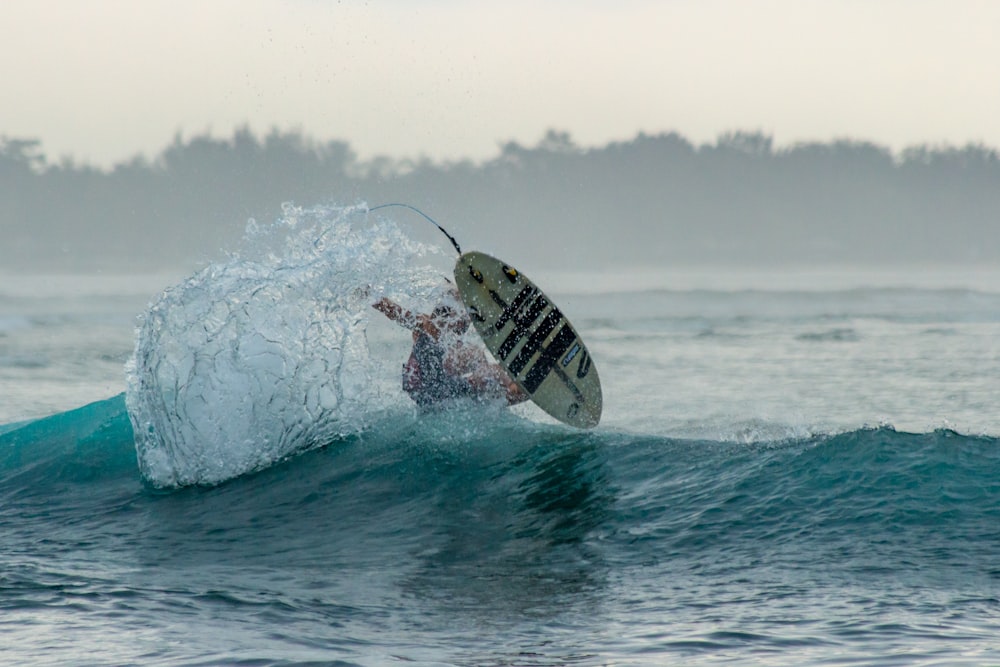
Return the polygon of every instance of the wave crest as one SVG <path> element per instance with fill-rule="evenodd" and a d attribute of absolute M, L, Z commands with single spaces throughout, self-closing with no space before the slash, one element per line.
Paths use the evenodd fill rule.
<path fill-rule="evenodd" d="M 370 310 L 363 287 L 377 284 L 380 291 L 409 287 L 421 271 L 406 266 L 427 249 L 409 240 L 392 223 L 370 221 L 366 206 L 347 208 L 286 209 L 284 218 L 265 228 L 249 223 L 244 253 L 207 267 L 182 283 L 164 291 L 139 320 L 134 354 L 127 366 L 126 404 L 134 430 L 140 471 L 146 481 L 158 487 L 216 483 L 267 466 L 290 455 L 360 431 L 385 400 L 373 376 L 378 366 L 369 352 L 365 334 Z"/>

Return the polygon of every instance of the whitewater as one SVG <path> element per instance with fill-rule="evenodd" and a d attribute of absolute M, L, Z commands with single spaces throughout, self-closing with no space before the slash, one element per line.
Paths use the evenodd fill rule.
<path fill-rule="evenodd" d="M 587 342 L 604 382 L 604 416 L 599 428 L 582 432 L 557 423 L 533 406 L 461 405 L 430 414 L 418 412 L 399 386 L 410 337 L 369 307 L 379 294 L 428 310 L 455 255 L 414 235 L 412 213 L 354 207 L 288 208 L 275 223 L 252 223 L 234 251 L 185 276 L 2 276 L 0 296 L 0 663 L 23 665 L 695 665 L 1000 664 L 1000 272 L 962 269 L 772 270 L 658 267 L 612 272 L 559 272 L 510 260 L 547 290 Z M 476 239 L 449 225 L 469 249 Z"/>

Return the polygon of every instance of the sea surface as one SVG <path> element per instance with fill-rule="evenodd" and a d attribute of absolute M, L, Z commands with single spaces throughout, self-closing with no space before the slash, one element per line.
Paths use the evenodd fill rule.
<path fill-rule="evenodd" d="M 517 265 L 553 297 L 587 342 L 604 385 L 604 417 L 598 428 L 583 432 L 556 423 L 534 406 L 462 405 L 420 414 L 398 386 L 409 336 L 368 307 L 380 294 L 426 308 L 454 256 L 411 240 L 402 211 L 381 217 L 359 208 L 290 209 L 273 225 L 250 225 L 238 250 L 188 275 L 0 276 L 0 665 L 990 665 L 1000 657 L 1000 272 L 942 268 L 851 270 L 646 267 L 642 270 L 573 274 Z"/>

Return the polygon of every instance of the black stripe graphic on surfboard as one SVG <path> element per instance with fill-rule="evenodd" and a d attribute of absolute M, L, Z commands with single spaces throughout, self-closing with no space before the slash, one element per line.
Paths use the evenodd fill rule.
<path fill-rule="evenodd" d="M 576 340 L 576 336 L 568 326 L 563 326 L 552 341 L 548 345 L 528 372 L 524 381 L 524 388 L 530 393 L 534 393 L 555 366 L 558 360 L 563 354 Z"/>
<path fill-rule="evenodd" d="M 539 296 L 528 308 L 524 315 L 515 314 L 512 318 L 514 325 L 510 333 L 498 350 L 498 354 L 504 359 L 508 358 L 522 338 L 530 332 L 532 326 L 541 314 L 549 305 L 547 299 Z M 557 309 L 553 309 L 542 322 L 539 329 L 530 336 L 525 347 L 534 344 L 535 350 L 545 338 L 562 319 L 562 315 Z M 516 374 L 523 368 L 527 360 L 522 361 L 518 367 L 514 368 L 521 356 L 520 353 L 518 357 L 509 369 Z M 546 330 L 536 342 L 536 340 L 542 329 Z M 495 328 L 500 329 L 502 325 L 498 322 Z"/>
<path fill-rule="evenodd" d="M 509 322 L 513 322 L 512 329 L 497 351 L 497 356 L 507 361 L 523 338 L 527 338 L 514 359 L 508 363 L 508 370 L 515 375 L 520 375 L 537 352 L 543 352 L 528 371 L 523 383 L 526 391 L 533 394 L 549 374 L 559 359 L 576 341 L 576 336 L 569 327 L 563 326 L 549 345 L 543 348 L 543 343 L 557 326 L 563 323 L 563 316 L 558 309 L 552 308 L 533 332 L 532 327 L 549 305 L 547 298 L 530 285 L 521 290 L 510 304 L 506 304 L 494 290 L 490 290 L 490 296 L 503 310 L 494 325 L 494 330 L 499 331 Z"/>

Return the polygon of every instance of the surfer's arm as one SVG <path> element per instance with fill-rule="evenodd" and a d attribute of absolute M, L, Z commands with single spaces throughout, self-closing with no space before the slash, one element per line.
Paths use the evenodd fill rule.
<path fill-rule="evenodd" d="M 405 309 L 400 306 L 386 297 L 381 298 L 371 306 L 381 312 L 389 319 L 408 329 L 413 329 L 417 324 L 417 319 L 412 312 Z"/>
<path fill-rule="evenodd" d="M 465 378 L 476 391 L 493 393 L 499 388 L 510 405 L 528 400 L 528 396 L 499 364 L 490 362 L 481 350 L 460 344 L 454 348 L 445 360 L 445 368 L 451 374 Z"/>
<path fill-rule="evenodd" d="M 483 385 L 496 387 L 503 390 L 504 398 L 512 405 L 523 402 L 529 399 L 528 395 L 510 376 L 500 365 L 488 362 L 473 375 L 473 383 L 477 381 Z"/>
<path fill-rule="evenodd" d="M 503 376 L 501 381 L 504 383 L 505 397 L 509 404 L 514 405 L 529 400 L 529 395 L 515 382 L 509 376 L 502 368 L 498 367 L 499 371 Z"/>
<path fill-rule="evenodd" d="M 371 306 L 386 315 L 386 317 L 404 327 L 413 331 L 415 340 L 419 332 L 425 333 L 435 340 L 441 335 L 441 331 L 434 323 L 432 318 L 426 315 L 412 313 L 384 296 Z"/>

